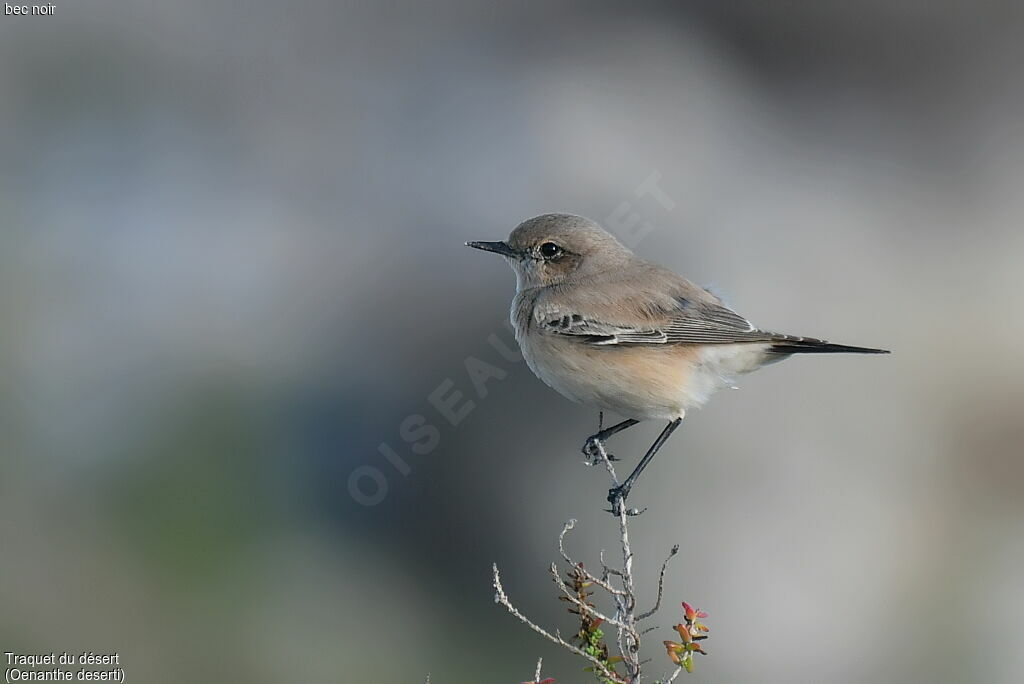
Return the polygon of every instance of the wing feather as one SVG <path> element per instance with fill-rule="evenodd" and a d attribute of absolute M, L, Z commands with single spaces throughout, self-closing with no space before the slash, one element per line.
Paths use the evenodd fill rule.
<path fill-rule="evenodd" d="M 778 338 L 775 334 L 761 331 L 740 315 L 718 302 L 706 301 L 695 303 L 681 297 L 670 310 L 646 311 L 642 319 L 627 323 L 602 319 L 591 312 L 567 311 L 565 306 L 555 307 L 549 305 L 536 310 L 538 325 L 547 333 L 575 338 L 582 342 L 597 345 L 727 344 L 742 342 L 767 341 Z M 616 307 L 605 307 L 609 311 L 615 311 Z M 607 313 L 603 318 L 612 318 Z"/>

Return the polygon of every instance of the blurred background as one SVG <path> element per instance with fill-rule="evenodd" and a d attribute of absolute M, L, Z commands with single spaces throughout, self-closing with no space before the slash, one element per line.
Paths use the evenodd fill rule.
<path fill-rule="evenodd" d="M 541 624 L 574 630 L 546 572 L 563 521 L 580 519 L 568 545 L 584 561 L 614 544 L 614 522 L 601 510 L 608 482 L 577 451 L 598 417 L 551 392 L 507 351 L 515 345 L 505 323 L 515 280 L 502 260 L 463 248 L 465 239 L 500 240 L 522 219 L 550 210 L 584 214 L 617 229 L 636 249 L 718 292 L 760 326 L 893 350 L 891 357 L 801 357 L 764 370 L 691 415 L 632 495 L 651 510 L 634 522 L 636 570 L 649 599 L 664 551 L 679 541 L 684 553 L 670 571 L 660 630 L 648 636 L 651 676 L 669 668 L 662 647 L 684 598 L 711 613 L 712 636 L 693 682 L 1018 682 L 1024 665 L 1024 355 L 1024 191 L 1024 13 L 1018 3 L 831 2 L 539 3 L 56 1 L 54 17 L 0 17 L 0 651 L 118 651 L 129 681 L 369 682 L 514 683 L 530 679 L 538 655 L 558 682 L 589 682 L 581 666 L 494 606 L 489 566 L 499 562 L 510 597 Z M 631 466 L 662 427 L 649 422 L 615 438 L 611 449 Z"/>

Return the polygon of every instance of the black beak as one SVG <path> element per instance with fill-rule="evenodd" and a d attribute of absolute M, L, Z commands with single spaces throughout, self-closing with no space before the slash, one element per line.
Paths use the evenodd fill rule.
<path fill-rule="evenodd" d="M 506 257 L 514 257 L 518 255 L 507 243 L 500 241 L 493 242 L 477 241 L 471 241 L 464 243 L 468 246 L 473 248 L 496 253 Z"/>

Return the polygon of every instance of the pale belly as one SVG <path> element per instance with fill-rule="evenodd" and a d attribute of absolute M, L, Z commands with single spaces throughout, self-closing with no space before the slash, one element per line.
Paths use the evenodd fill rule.
<path fill-rule="evenodd" d="M 520 342 L 527 364 L 541 380 L 570 400 L 614 412 L 625 417 L 670 420 L 680 417 L 689 409 L 703 405 L 716 390 L 732 385 L 734 376 L 757 369 L 766 361 L 765 344 L 714 345 L 702 346 L 587 346 L 576 341 L 540 334 Z"/>

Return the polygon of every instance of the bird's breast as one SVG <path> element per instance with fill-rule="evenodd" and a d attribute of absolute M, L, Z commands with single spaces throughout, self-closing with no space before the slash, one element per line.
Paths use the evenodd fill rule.
<path fill-rule="evenodd" d="M 680 347 L 639 347 L 593 346 L 570 338 L 530 331 L 519 338 L 524 357 L 532 370 L 541 380 L 570 400 L 608 410 L 627 417 L 673 419 L 682 415 L 686 408 L 702 403 L 702 399 L 690 393 L 697 354 L 696 349 Z"/>

